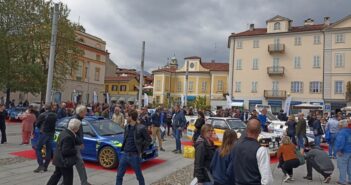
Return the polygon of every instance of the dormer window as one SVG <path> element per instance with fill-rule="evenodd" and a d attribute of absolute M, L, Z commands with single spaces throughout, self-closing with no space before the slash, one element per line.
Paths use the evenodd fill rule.
<path fill-rule="evenodd" d="M 274 30 L 280 30 L 280 22 L 276 22 L 275 24 L 274 22 Z"/>

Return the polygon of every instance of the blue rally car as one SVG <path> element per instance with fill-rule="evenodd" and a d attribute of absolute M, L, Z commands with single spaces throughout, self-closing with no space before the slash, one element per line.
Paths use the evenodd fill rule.
<path fill-rule="evenodd" d="M 119 160 L 123 154 L 121 151 L 122 144 L 124 139 L 124 130 L 117 124 L 108 119 L 102 117 L 94 116 L 88 116 L 83 119 L 82 123 L 84 136 L 84 149 L 81 151 L 83 159 L 89 161 L 98 162 L 103 168 L 110 169 L 116 168 Z M 56 124 L 56 132 L 54 137 L 53 148 L 55 150 L 58 137 L 60 133 L 66 126 L 67 129 L 68 122 L 72 118 L 69 117 L 58 120 Z M 158 152 L 157 148 L 152 143 L 146 151 L 142 155 L 142 162 L 158 157 Z M 40 134 L 38 129 L 36 129 L 33 139 L 31 141 L 33 149 L 36 147 L 38 140 Z M 42 150 L 45 156 L 44 150 Z"/>

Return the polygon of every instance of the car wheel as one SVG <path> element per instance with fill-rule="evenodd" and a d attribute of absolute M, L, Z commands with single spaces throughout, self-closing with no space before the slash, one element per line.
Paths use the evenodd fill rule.
<path fill-rule="evenodd" d="M 113 169 L 117 167 L 118 159 L 117 154 L 115 150 L 115 149 L 110 146 L 105 146 L 100 150 L 98 160 L 99 160 L 99 164 L 104 168 L 109 169 Z"/>

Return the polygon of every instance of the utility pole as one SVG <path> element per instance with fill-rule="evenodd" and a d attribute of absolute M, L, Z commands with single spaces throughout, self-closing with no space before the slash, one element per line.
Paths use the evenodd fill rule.
<path fill-rule="evenodd" d="M 54 64 L 56 52 L 56 41 L 58 25 L 58 21 L 59 5 L 60 4 L 56 3 L 54 5 L 54 9 L 52 23 L 52 30 L 51 37 L 50 50 L 49 63 L 47 81 L 46 95 L 45 102 L 46 104 L 50 104 L 51 102 L 51 96 L 52 86 L 53 76 Z"/>
<path fill-rule="evenodd" d="M 189 66 L 189 62 L 187 59 L 186 63 L 186 67 L 185 82 L 185 90 L 184 88 L 185 93 L 183 94 L 185 94 L 184 101 L 185 106 L 187 107 L 187 103 L 188 89 L 188 76 Z"/>
<path fill-rule="evenodd" d="M 139 91 L 138 104 L 140 110 L 142 107 L 142 96 L 144 79 L 143 77 L 144 65 L 145 49 L 145 41 L 143 41 L 142 44 L 142 49 L 141 64 L 140 78 L 139 81 Z M 145 104 L 144 106 L 146 106 Z"/>

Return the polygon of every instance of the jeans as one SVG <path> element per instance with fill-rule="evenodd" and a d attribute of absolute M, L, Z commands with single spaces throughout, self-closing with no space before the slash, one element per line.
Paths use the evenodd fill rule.
<path fill-rule="evenodd" d="M 296 141 L 295 134 L 291 134 L 293 135 L 288 135 L 292 142 L 292 143 L 296 145 L 297 144 Z"/>
<path fill-rule="evenodd" d="M 325 178 L 331 175 L 332 172 L 327 172 L 322 170 L 314 160 L 315 159 L 310 158 L 306 160 L 307 174 L 308 177 L 312 177 L 312 169 L 314 169 L 319 173 Z"/>
<path fill-rule="evenodd" d="M 315 136 L 314 140 L 315 146 L 316 146 L 320 147 L 321 139 L 321 135 L 317 135 L 319 136 Z"/>
<path fill-rule="evenodd" d="M 329 146 L 329 156 L 331 156 L 336 157 L 336 153 L 334 145 L 336 138 L 337 134 L 335 133 L 330 133 L 330 141 L 328 142 Z"/>
<path fill-rule="evenodd" d="M 159 142 L 159 149 L 160 149 L 162 148 L 162 144 L 161 131 L 160 127 L 157 127 L 153 126 L 152 129 L 152 138 L 154 143 L 156 143 L 156 136 Z"/>
<path fill-rule="evenodd" d="M 1 138 L 1 144 L 5 143 L 6 141 L 7 143 L 6 132 L 6 126 L 5 121 L 4 123 L 0 123 Z"/>
<path fill-rule="evenodd" d="M 337 165 L 339 169 L 339 182 L 346 184 L 346 173 L 348 176 L 348 182 L 351 182 L 351 153 L 343 153 L 342 156 L 338 156 L 337 161 Z"/>
<path fill-rule="evenodd" d="M 40 167 L 41 166 L 48 167 L 49 164 L 51 159 L 52 153 L 52 145 L 54 134 L 48 133 L 40 133 L 36 149 L 36 153 L 37 161 Z M 44 145 L 45 145 L 46 149 L 45 162 L 45 164 L 44 164 L 41 151 Z"/>
<path fill-rule="evenodd" d="M 284 174 L 288 174 L 290 176 L 294 175 L 293 174 L 293 168 L 297 168 L 299 166 L 300 162 L 298 159 L 294 159 L 290 160 L 284 161 L 281 167 L 282 170 Z"/>
<path fill-rule="evenodd" d="M 56 167 L 55 166 L 55 170 L 53 174 L 50 178 L 47 184 L 48 185 L 57 185 L 62 175 L 63 178 L 63 181 L 64 185 L 73 185 L 73 167 L 66 168 Z"/>
<path fill-rule="evenodd" d="M 300 149 L 304 149 L 305 148 L 304 145 L 304 136 L 300 134 L 299 136 L 298 134 L 298 148 Z"/>
<path fill-rule="evenodd" d="M 139 185 L 145 185 L 144 178 L 142 172 L 140 163 L 141 161 L 140 157 L 136 154 L 132 154 L 124 153 L 120 159 L 118 168 L 116 180 L 116 185 L 122 185 L 123 183 L 123 177 L 127 169 L 128 165 L 130 165 L 133 169 L 136 175 Z"/>
<path fill-rule="evenodd" d="M 175 139 L 176 143 L 176 150 L 181 151 L 181 144 L 182 130 L 180 130 L 176 128 L 173 127 L 173 135 Z"/>

